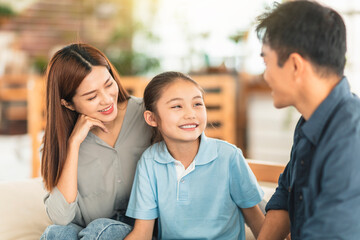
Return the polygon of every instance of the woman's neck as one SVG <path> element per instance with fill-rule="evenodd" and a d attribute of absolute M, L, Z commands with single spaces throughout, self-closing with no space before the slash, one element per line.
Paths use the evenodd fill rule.
<path fill-rule="evenodd" d="M 109 132 L 112 132 L 117 129 L 119 124 L 122 125 L 123 120 L 126 112 L 127 104 L 128 101 L 126 101 L 117 104 L 117 115 L 115 119 L 113 121 L 104 123 L 104 124 L 107 128 Z"/>
<path fill-rule="evenodd" d="M 104 124 L 106 127 L 108 131 L 107 133 L 103 132 L 100 128 L 95 128 L 91 130 L 93 134 L 94 134 L 111 146 L 114 147 L 114 146 L 119 135 L 121 130 L 126 111 L 128 101 L 124 101 L 126 102 L 118 103 L 117 108 L 118 112 L 116 118 L 112 121 Z"/>

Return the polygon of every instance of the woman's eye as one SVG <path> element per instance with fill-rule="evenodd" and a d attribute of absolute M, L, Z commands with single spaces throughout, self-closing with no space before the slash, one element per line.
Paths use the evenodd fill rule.
<path fill-rule="evenodd" d="M 108 88 L 112 86 L 113 84 L 113 82 L 112 82 L 106 86 Z"/>
<path fill-rule="evenodd" d="M 203 106 L 203 103 L 199 102 L 200 103 L 195 103 L 195 106 Z"/>
<path fill-rule="evenodd" d="M 88 99 L 90 101 L 96 98 L 96 94 L 95 96 Z"/>
<path fill-rule="evenodd" d="M 175 105 L 175 106 L 170 107 L 172 108 L 181 108 L 181 106 L 179 105 Z"/>

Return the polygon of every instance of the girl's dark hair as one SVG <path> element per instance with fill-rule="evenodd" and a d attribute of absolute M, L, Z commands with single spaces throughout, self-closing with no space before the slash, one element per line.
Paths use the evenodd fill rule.
<path fill-rule="evenodd" d="M 345 55 L 347 49 L 346 44 L 346 28 L 342 17 L 334 10 L 312 1 L 291 1 L 281 4 L 275 4 L 275 8 L 261 15 L 257 18 L 258 24 L 256 29 L 258 36 L 264 43 L 269 45 L 278 55 L 278 64 L 281 68 L 291 53 L 297 53 L 310 61 L 318 72 L 323 75 L 334 74 L 342 77 L 346 60 Z"/>
<path fill-rule="evenodd" d="M 61 98 L 71 103 L 78 87 L 86 76 L 91 72 L 93 66 L 102 66 L 106 67 L 117 84 L 119 88 L 118 102 L 124 102 L 130 97 L 121 84 L 119 75 L 107 58 L 101 51 L 87 44 L 78 43 L 67 46 L 55 53 L 51 59 L 47 68 L 46 81 L 46 124 L 43 142 L 41 168 L 41 172 L 46 189 L 50 191 L 57 185 L 65 163 L 67 154 L 67 142 L 77 120 L 78 113 L 70 110 L 61 105 Z"/>
<path fill-rule="evenodd" d="M 180 80 L 184 80 L 192 83 L 204 94 L 204 92 L 200 85 L 189 76 L 179 72 L 169 71 L 170 72 L 165 72 L 157 75 L 149 82 L 145 89 L 144 94 L 144 101 L 145 109 L 150 111 L 154 113 L 157 118 L 158 118 L 157 110 L 156 105 L 162 94 L 165 88 L 174 82 Z M 152 144 L 158 142 L 162 141 L 163 139 L 160 132 L 159 132 L 157 127 L 153 127 L 153 135 L 151 140 Z"/>

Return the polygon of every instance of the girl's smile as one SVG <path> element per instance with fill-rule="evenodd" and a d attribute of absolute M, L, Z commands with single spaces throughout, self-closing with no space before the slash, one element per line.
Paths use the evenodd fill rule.
<path fill-rule="evenodd" d="M 207 118 L 205 105 L 203 100 L 203 96 L 201 91 L 194 83 L 180 79 L 173 82 L 162 91 L 162 94 L 156 105 L 157 113 L 155 124 L 161 133 L 167 145 L 172 144 L 187 143 L 192 143 L 197 140 L 206 127 L 206 118 Z"/>
<path fill-rule="evenodd" d="M 196 128 L 200 125 L 198 124 L 185 124 L 178 127 L 180 128 L 187 131 L 194 131 L 195 129 Z"/>

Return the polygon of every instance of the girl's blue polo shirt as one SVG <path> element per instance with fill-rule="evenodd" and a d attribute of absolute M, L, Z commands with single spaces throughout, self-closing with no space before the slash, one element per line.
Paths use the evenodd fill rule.
<path fill-rule="evenodd" d="M 202 134 L 199 150 L 195 158 L 195 170 L 177 181 L 174 159 L 168 151 L 164 142 L 157 143 L 147 149 L 143 154 L 138 164 L 126 215 L 133 218 L 146 220 L 158 218 L 159 230 L 159 239 L 245 239 L 244 220 L 240 208 L 247 208 L 255 206 L 262 200 L 263 192 L 258 184 L 254 175 L 245 160 L 240 149 L 226 142 L 220 140 L 209 138 Z"/>

